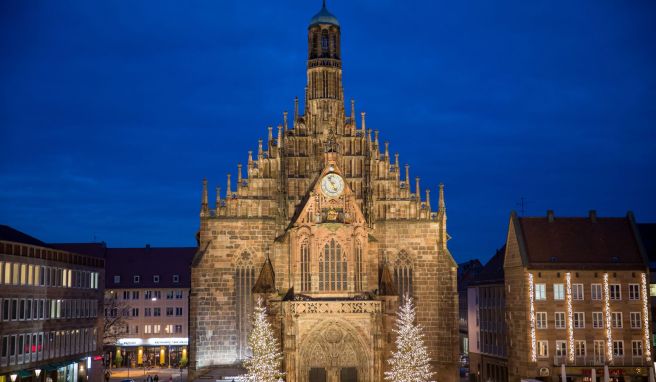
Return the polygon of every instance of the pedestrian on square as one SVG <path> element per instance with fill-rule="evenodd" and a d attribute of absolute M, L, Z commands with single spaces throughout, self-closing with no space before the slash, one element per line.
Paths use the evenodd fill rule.
<path fill-rule="evenodd" d="M 154 382 L 159 382 L 159 378 L 157 374 L 155 374 L 154 378 Z"/>

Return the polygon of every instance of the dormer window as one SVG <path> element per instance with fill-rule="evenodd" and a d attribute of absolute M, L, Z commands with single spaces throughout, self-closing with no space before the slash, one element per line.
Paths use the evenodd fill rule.
<path fill-rule="evenodd" d="M 135 284 L 139 284 L 140 282 L 140 276 L 138 275 L 134 275 L 133 277 L 133 281 Z"/>
<path fill-rule="evenodd" d="M 179 276 L 178 274 L 174 274 L 172 278 L 173 283 L 179 283 Z"/>
<path fill-rule="evenodd" d="M 159 275 L 154 275 L 153 278 L 153 283 L 159 283 L 160 279 Z"/>

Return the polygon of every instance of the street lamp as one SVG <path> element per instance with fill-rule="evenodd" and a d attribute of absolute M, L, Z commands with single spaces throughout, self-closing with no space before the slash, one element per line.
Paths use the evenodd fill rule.
<path fill-rule="evenodd" d="M 39 377 L 41 373 L 41 369 L 35 369 L 34 371 L 37 381 L 39 380 Z"/>
<path fill-rule="evenodd" d="M 11 382 L 15 382 L 17 378 L 17 374 L 11 374 L 10 376 Z"/>

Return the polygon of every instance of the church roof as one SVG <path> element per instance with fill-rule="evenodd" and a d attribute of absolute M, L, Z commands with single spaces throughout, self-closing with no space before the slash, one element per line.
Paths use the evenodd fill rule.
<path fill-rule="evenodd" d="M 381 271 L 380 269 L 379 286 L 379 295 L 388 296 L 393 296 L 397 295 L 397 291 L 394 284 L 389 268 L 387 264 L 383 264 Z"/>
<path fill-rule="evenodd" d="M 275 274 L 270 260 L 268 256 L 267 257 L 256 282 L 252 289 L 252 293 L 276 293 L 275 282 Z"/>
<path fill-rule="evenodd" d="M 331 13 L 327 10 L 325 0 L 324 0 L 322 8 L 318 13 L 314 15 L 310 21 L 310 26 L 321 24 L 330 24 L 340 26 L 338 19 Z"/>

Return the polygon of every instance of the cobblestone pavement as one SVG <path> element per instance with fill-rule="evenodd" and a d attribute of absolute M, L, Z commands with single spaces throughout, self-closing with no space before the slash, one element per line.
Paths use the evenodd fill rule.
<path fill-rule="evenodd" d="M 153 376 L 158 375 L 159 379 L 159 382 L 187 382 L 187 371 L 185 368 L 181 376 L 180 369 L 172 368 L 152 368 L 145 370 L 142 368 L 130 368 L 129 370 L 126 368 L 120 368 L 118 369 L 111 369 L 111 375 L 110 382 L 119 382 L 125 379 L 132 379 L 136 382 L 144 382 L 148 375 Z"/>

